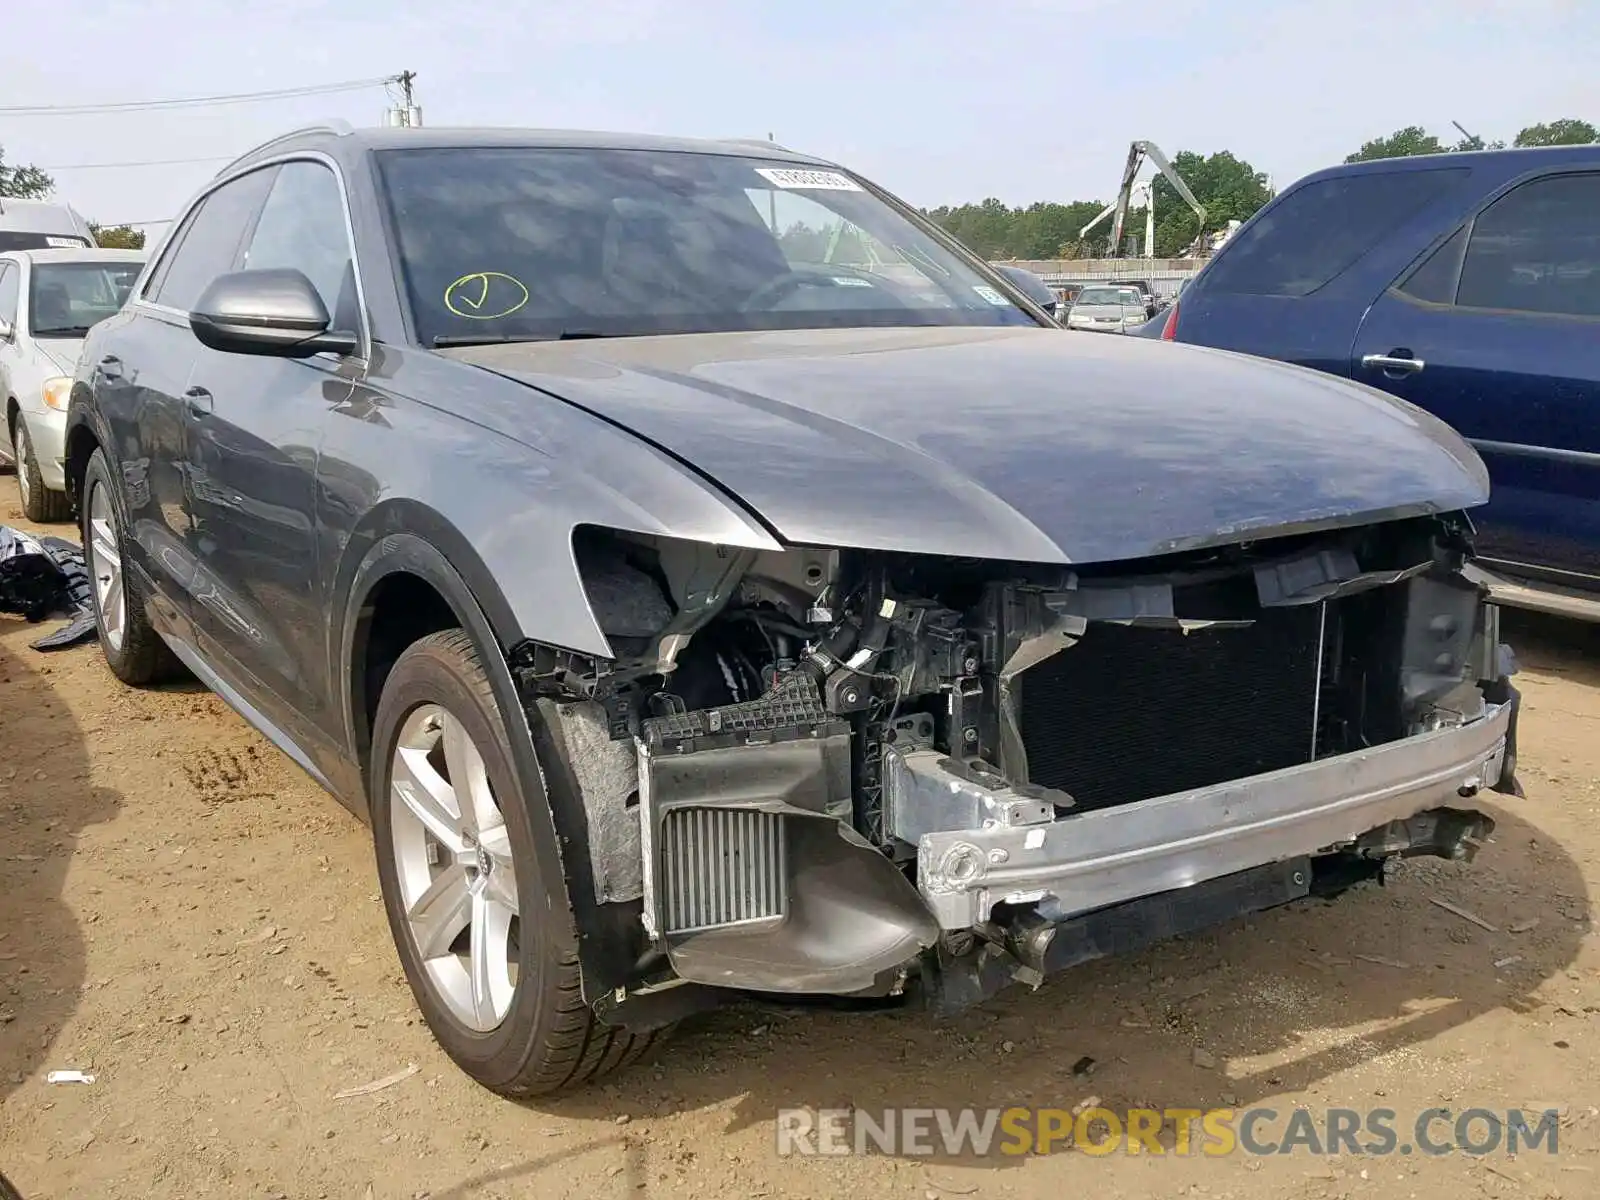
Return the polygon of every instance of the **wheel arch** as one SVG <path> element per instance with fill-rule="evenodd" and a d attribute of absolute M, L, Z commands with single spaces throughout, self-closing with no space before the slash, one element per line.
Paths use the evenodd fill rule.
<path fill-rule="evenodd" d="M 582 801 L 566 771 L 547 772 L 536 743 L 538 719 L 524 702 L 507 654 L 525 640 L 498 582 L 460 534 L 436 515 L 419 529 L 417 506 L 407 505 L 404 514 L 406 531 L 370 536 L 364 550 L 352 556 L 336 596 L 343 596 L 340 624 L 331 631 L 349 743 L 357 755 L 364 787 L 363 802 L 369 803 L 372 767 L 369 734 L 361 733 L 359 704 L 366 704 L 365 692 L 355 685 L 354 675 L 375 608 L 371 602 L 386 582 L 404 577 L 418 580 L 442 600 L 475 646 L 501 712 L 513 764 L 529 795 L 529 817 L 542 877 L 564 879 L 579 936 L 579 954 L 586 1000 L 613 986 L 615 914 L 603 918 L 595 896 Z"/>

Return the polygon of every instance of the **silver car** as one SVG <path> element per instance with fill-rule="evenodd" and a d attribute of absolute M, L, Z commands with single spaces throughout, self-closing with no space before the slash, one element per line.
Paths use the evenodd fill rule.
<path fill-rule="evenodd" d="M 84 335 L 93 324 L 119 311 L 146 259 L 142 251 L 74 247 L 69 249 L 23 250 L 0 254 L 0 396 L 5 399 L 9 456 L 0 451 L 0 462 L 13 461 L 25 516 L 34 521 L 64 520 L 72 514 L 64 472 L 64 439 L 72 376 Z"/>
<path fill-rule="evenodd" d="M 1074 301 L 1068 314 L 1066 324 L 1069 329 L 1121 333 L 1144 323 L 1149 318 L 1145 299 L 1138 290 L 1130 287 L 1090 287 L 1083 290 Z"/>

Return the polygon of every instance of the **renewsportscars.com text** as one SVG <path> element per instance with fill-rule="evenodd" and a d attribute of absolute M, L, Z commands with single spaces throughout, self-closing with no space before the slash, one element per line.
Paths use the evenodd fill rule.
<path fill-rule="evenodd" d="M 1413 1155 L 1558 1153 L 1559 1111 L 1430 1108 L 1405 1117 L 1390 1109 L 1164 1108 L 1113 1109 L 1081 1106 L 1073 1109 L 1016 1107 L 985 1109 L 905 1108 L 876 1110 L 799 1108 L 779 1110 L 776 1122 L 776 1151 L 781 1157 L 880 1154 L 903 1156 L 977 1157 L 1046 1154 L 1071 1147 L 1090 1155 L 1133 1154 L 1222 1157 L 1229 1155 Z"/>

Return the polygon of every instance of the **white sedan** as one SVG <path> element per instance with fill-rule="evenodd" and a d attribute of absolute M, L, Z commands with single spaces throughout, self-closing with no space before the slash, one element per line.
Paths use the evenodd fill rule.
<path fill-rule="evenodd" d="M 72 515 L 63 466 L 65 423 L 73 373 L 83 338 L 93 324 L 119 312 L 147 260 L 142 251 L 74 247 L 69 249 L 23 250 L 0 253 L 0 396 L 5 402 L 8 439 L 0 445 L 0 463 L 14 462 L 24 514 L 33 521 L 65 520 Z"/>

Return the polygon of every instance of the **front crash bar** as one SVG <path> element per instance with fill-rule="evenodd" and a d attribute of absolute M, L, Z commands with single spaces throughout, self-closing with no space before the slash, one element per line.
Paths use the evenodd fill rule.
<path fill-rule="evenodd" d="M 1372 829 L 1442 807 L 1501 784 L 1517 695 L 1512 690 L 1504 703 L 1489 704 L 1481 717 L 1467 724 L 1252 777 L 1035 824 L 923 833 L 918 841 L 918 889 L 943 930 L 965 930 L 988 921 L 996 904 L 1040 904 L 1057 919 L 1228 875 L 1265 864 L 1322 853 L 1352 841 Z M 884 757 L 900 794 L 931 796 L 973 787 L 970 777 L 956 775 L 935 755 L 908 755 L 892 750 Z"/>

